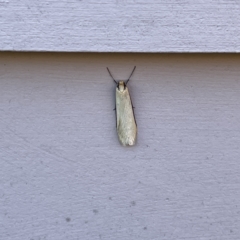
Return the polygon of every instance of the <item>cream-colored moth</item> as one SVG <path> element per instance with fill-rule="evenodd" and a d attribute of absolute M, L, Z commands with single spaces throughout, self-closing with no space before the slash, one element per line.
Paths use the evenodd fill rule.
<path fill-rule="evenodd" d="M 137 133 L 137 125 L 135 119 L 133 108 L 127 84 L 135 70 L 136 66 L 135 66 L 132 72 L 127 80 L 125 81 L 119 80 L 121 81 L 116 81 L 113 77 L 109 69 L 107 68 L 108 71 L 113 80 L 116 84 L 117 85 L 116 90 L 116 124 L 118 136 L 120 143 L 124 146 L 131 146 L 135 145 L 136 141 Z"/>

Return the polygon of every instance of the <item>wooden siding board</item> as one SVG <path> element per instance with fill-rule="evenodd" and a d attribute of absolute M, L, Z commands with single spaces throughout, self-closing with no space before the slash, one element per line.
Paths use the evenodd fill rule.
<path fill-rule="evenodd" d="M 100 54 L 0 53 L 0 162 L 0 237 L 5 240 L 34 239 L 62 240 L 69 239 L 133 239 L 164 239 L 238 240 L 240 236 L 239 200 L 240 176 L 239 158 L 240 154 L 240 96 L 239 91 L 240 59 L 239 55 L 165 54 Z M 115 86 L 106 69 L 107 65 L 117 79 L 126 79 L 135 64 L 137 68 L 129 84 L 138 127 L 138 142 L 134 148 L 124 148 L 119 144 L 116 131 L 114 107 L 114 92 Z"/>
<path fill-rule="evenodd" d="M 100 1 L 79 1 L 75 0 L 67 1 L 60 1 L 50 0 L 46 1 L 26 0 L 22 1 L 14 0 L 11 1 L 3 0 L 0 3 L 0 10 L 1 14 L 0 23 L 0 50 L 5 51 L 52 51 L 75 52 L 240 52 L 240 3 L 236 1 L 223 0 L 219 1 L 180 1 L 176 0 L 166 1 L 135 1 L 131 0 L 119 1 L 112 1 L 108 0 Z"/>

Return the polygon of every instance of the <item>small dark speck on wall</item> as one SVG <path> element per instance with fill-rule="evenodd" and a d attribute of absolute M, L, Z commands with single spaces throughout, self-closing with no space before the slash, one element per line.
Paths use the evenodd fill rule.
<path fill-rule="evenodd" d="M 131 201 L 131 206 L 135 206 L 136 204 L 136 202 L 135 201 Z"/>
<path fill-rule="evenodd" d="M 93 212 L 94 214 L 98 214 L 98 210 L 94 209 Z"/>
<path fill-rule="evenodd" d="M 66 220 L 66 222 L 70 222 L 71 220 L 71 218 L 67 217 Z"/>
<path fill-rule="evenodd" d="M 147 230 L 147 227 L 145 227 L 142 229 Z"/>

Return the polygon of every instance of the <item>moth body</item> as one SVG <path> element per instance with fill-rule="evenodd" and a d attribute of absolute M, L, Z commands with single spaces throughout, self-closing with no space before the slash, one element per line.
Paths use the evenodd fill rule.
<path fill-rule="evenodd" d="M 124 146 L 131 146 L 135 145 L 136 141 L 137 133 L 137 127 L 133 110 L 131 99 L 128 88 L 127 89 L 127 84 L 135 70 L 136 66 L 135 66 L 131 74 L 128 79 L 129 80 L 123 81 L 116 81 L 113 77 L 111 73 L 107 67 L 107 69 L 114 82 L 117 84 L 116 91 L 116 114 L 117 130 L 118 136 L 120 143 Z"/>
<path fill-rule="evenodd" d="M 123 81 L 119 81 L 117 86 L 116 89 L 116 112 L 117 130 L 118 136 L 120 143 L 124 146 L 130 146 L 135 145 L 136 141 L 137 131 L 137 127 L 133 110 L 130 94 L 125 82 Z"/>

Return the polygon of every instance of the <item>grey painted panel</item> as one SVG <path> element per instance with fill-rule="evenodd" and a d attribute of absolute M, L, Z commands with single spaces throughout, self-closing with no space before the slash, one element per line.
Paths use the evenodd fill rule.
<path fill-rule="evenodd" d="M 64 239 L 133 239 L 166 239 L 236 240 L 240 238 L 240 191 L 240 166 L 239 162 L 240 150 L 240 93 L 239 70 L 240 59 L 239 55 L 189 55 L 137 54 L 26 54 L 0 53 L 0 157 L 1 161 L 0 176 L 0 237 L 5 240 L 32 239 L 45 239 L 49 240 Z M 114 100 L 114 85 L 106 70 L 106 65 L 110 68 L 116 78 L 126 78 L 134 65 L 138 66 L 129 85 L 135 110 L 139 133 L 137 146 L 130 148 L 123 148 L 119 144 L 115 127 Z"/>
<path fill-rule="evenodd" d="M 162 1 L 153 0 L 149 1 L 135 0 L 114 1 L 110 0 L 98 1 L 81 1 L 76 0 L 70 1 L 61 1 L 49 0 L 45 1 L 27 0 L 22 1 L 14 0 L 0 0 L 0 50 L 7 51 L 53 51 L 76 52 L 240 52 L 240 40 L 239 36 L 240 28 L 240 3 L 236 1 L 223 0 L 219 1 L 210 1 L 206 0 L 198 1 L 173 0 L 169 1 Z"/>

